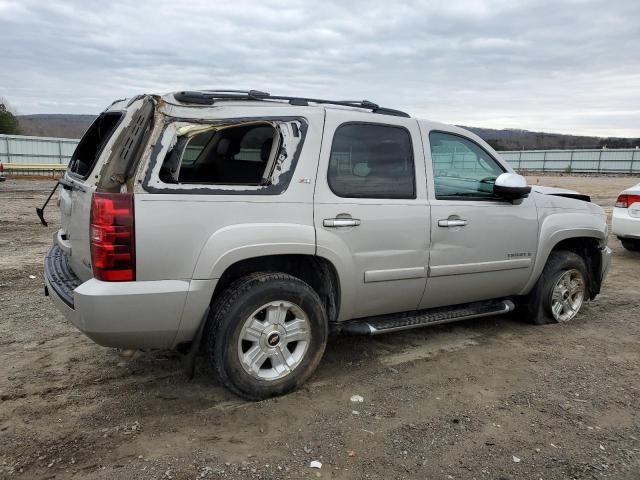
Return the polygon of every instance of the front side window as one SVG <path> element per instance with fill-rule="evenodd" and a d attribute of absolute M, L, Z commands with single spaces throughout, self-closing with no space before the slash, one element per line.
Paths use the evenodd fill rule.
<path fill-rule="evenodd" d="M 493 189 L 496 178 L 505 171 L 494 158 L 474 142 L 458 135 L 439 132 L 431 132 L 429 136 L 431 150 L 435 195 L 437 199 L 450 198 L 496 198 Z"/>
<path fill-rule="evenodd" d="M 416 197 L 415 188 L 414 162 L 409 131 L 403 128 L 383 125 L 354 123 L 341 125 L 335 132 L 330 157 L 329 168 L 327 177 L 330 188 L 338 196 L 348 198 L 412 199 Z"/>

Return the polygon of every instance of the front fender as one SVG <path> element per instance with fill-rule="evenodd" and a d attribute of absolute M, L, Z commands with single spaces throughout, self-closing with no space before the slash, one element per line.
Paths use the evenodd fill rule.
<path fill-rule="evenodd" d="M 576 211 L 572 212 L 562 211 L 550 214 L 541 220 L 538 251 L 532 273 L 529 280 L 521 292 L 522 295 L 529 293 L 541 274 L 553 249 L 562 241 L 575 238 L 593 238 L 606 245 L 606 218 L 604 214 L 600 215 L 589 212 Z"/>
<path fill-rule="evenodd" d="M 227 226 L 214 232 L 205 243 L 198 257 L 192 279 L 219 279 L 227 268 L 237 262 L 245 259 L 270 255 L 289 254 L 300 254 L 315 255 L 315 231 L 313 226 L 300 224 L 274 223 L 253 223 Z"/>

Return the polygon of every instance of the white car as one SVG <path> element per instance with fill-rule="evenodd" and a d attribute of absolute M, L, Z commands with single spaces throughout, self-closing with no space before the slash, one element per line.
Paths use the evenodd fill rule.
<path fill-rule="evenodd" d="M 623 246 L 628 250 L 635 251 L 640 251 L 640 182 L 634 186 L 622 192 L 619 196 L 613 209 L 612 224 L 612 233 L 616 235 L 621 241 Z"/>

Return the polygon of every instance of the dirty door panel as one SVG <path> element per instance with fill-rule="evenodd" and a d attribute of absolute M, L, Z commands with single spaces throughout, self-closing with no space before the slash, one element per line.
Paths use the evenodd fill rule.
<path fill-rule="evenodd" d="M 318 255 L 329 258 L 339 270 L 341 282 L 341 303 L 340 320 L 415 309 L 425 286 L 429 221 L 429 210 L 426 200 L 423 153 L 415 120 L 381 116 L 379 122 L 372 123 L 369 115 L 366 122 L 353 122 L 355 113 L 327 110 L 315 198 L 314 221 L 317 235 Z"/>
<path fill-rule="evenodd" d="M 425 150 L 431 153 L 431 162 L 427 162 L 431 191 L 431 246 L 427 287 L 419 307 L 425 308 L 456 304 L 507 296 L 519 293 L 528 281 L 532 271 L 538 244 L 538 225 L 536 205 L 531 197 L 512 202 L 496 198 L 493 192 L 493 183 L 498 175 L 504 172 L 504 167 L 470 139 L 461 136 L 439 132 L 424 132 L 422 137 L 430 139 L 430 145 Z"/>

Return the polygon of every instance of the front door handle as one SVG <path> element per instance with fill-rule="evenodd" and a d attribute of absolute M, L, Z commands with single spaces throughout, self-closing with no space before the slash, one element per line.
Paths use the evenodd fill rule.
<path fill-rule="evenodd" d="M 438 221 L 438 226 L 447 228 L 454 227 L 462 227 L 466 225 L 467 221 L 463 219 L 441 219 L 439 220 Z"/>
<path fill-rule="evenodd" d="M 361 222 L 359 219 L 347 218 L 343 218 L 337 217 L 339 218 L 331 218 L 323 220 L 323 226 L 332 228 L 343 227 L 348 227 L 359 226 Z"/>

